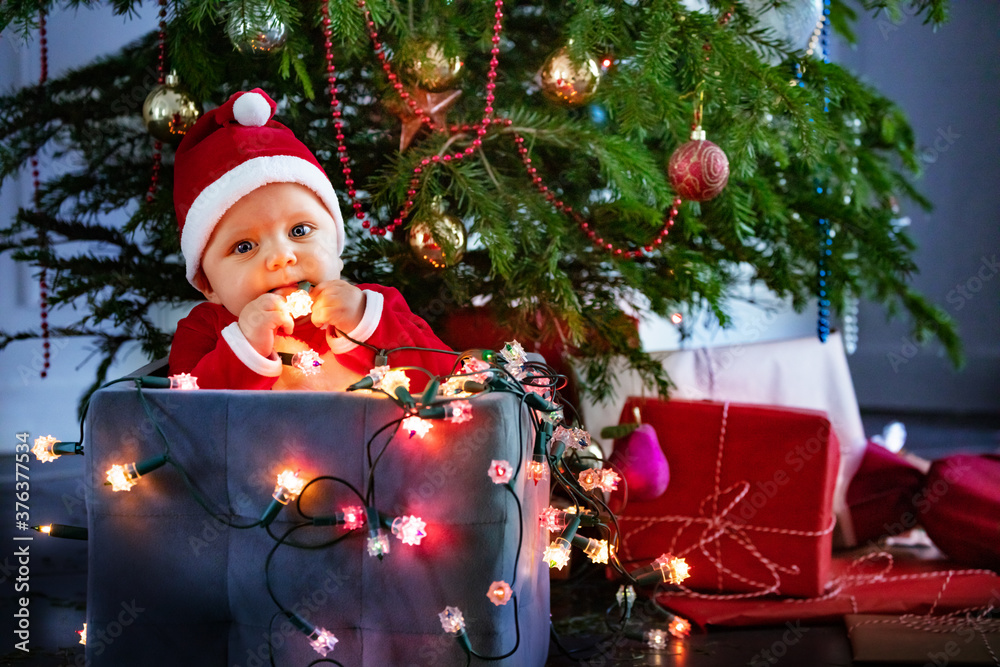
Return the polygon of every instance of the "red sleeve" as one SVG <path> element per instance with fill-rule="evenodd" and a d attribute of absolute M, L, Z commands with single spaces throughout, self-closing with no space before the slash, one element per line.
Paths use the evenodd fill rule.
<path fill-rule="evenodd" d="M 223 328 L 237 321 L 228 311 L 214 304 L 204 303 L 195 307 L 190 314 L 179 322 L 171 347 L 169 358 L 170 374 L 189 373 L 196 378 L 201 389 L 271 389 L 278 378 L 255 373 L 239 359 L 222 335 Z"/>
<path fill-rule="evenodd" d="M 378 293 L 383 297 L 381 317 L 373 333 L 364 341 L 367 346 L 359 346 L 347 352 L 337 355 L 337 359 L 343 364 L 365 374 L 373 368 L 375 353 L 368 346 L 383 350 L 409 346 L 449 351 L 449 347 L 436 336 L 426 322 L 410 310 L 402 295 L 394 288 L 369 284 L 358 284 L 360 289 Z M 455 358 L 453 354 L 419 350 L 402 350 L 389 353 L 388 366 L 414 366 L 426 369 L 434 376 L 450 374 Z M 422 391 L 429 377 L 420 371 L 407 371 L 413 392 Z"/>

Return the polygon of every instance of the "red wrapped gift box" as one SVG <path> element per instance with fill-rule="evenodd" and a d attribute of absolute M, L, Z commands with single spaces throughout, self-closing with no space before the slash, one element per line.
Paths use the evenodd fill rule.
<path fill-rule="evenodd" d="M 700 627 L 781 625 L 790 620 L 819 623 L 836 621 L 849 614 L 890 614 L 898 617 L 903 614 L 938 615 L 964 610 L 1000 606 L 1000 576 L 991 571 L 982 569 L 959 569 L 954 562 L 939 557 L 922 558 L 898 548 L 882 549 L 874 547 L 861 555 L 857 553 L 839 555 L 833 559 L 830 580 L 824 594 L 809 599 L 768 597 L 755 599 L 723 600 L 693 599 L 673 592 L 658 595 L 659 603 Z"/>
<path fill-rule="evenodd" d="M 795 596 L 815 596 L 822 592 L 827 582 L 834 520 L 832 501 L 838 466 L 838 443 L 823 412 L 752 405 L 630 398 L 626 402 L 620 419 L 632 422 L 633 406 L 639 407 L 642 421 L 654 427 L 671 469 L 671 484 L 663 495 L 651 501 L 631 502 L 617 512 L 622 541 L 618 556 L 627 567 L 646 564 L 666 552 L 685 558 L 690 566 L 689 595 L 730 593 L 742 598 L 773 593 Z"/>

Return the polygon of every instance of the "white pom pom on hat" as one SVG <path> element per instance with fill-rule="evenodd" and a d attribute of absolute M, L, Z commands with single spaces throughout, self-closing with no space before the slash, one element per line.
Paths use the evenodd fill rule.
<path fill-rule="evenodd" d="M 232 110 L 234 119 L 241 125 L 249 127 L 263 127 L 272 116 L 270 104 L 257 92 L 248 92 L 238 97 L 234 102 Z"/>

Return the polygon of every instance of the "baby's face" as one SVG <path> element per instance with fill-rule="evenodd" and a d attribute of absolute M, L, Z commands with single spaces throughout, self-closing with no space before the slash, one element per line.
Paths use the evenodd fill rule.
<path fill-rule="evenodd" d="M 241 199 L 227 211 L 215 227 L 202 258 L 202 268 L 206 281 L 198 277 L 199 288 L 209 301 L 223 306 L 237 317 L 246 305 L 264 293 L 271 292 L 286 296 L 295 290 L 298 282 L 307 281 L 314 284 L 339 278 L 340 261 L 337 252 L 336 223 L 318 197 L 308 188 L 294 183 L 273 183 L 260 187 Z"/>

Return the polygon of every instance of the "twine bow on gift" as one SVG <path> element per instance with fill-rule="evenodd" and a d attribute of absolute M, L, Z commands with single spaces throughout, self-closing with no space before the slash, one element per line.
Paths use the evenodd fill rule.
<path fill-rule="evenodd" d="M 733 600 L 757 597 L 779 592 L 781 585 L 781 574 L 794 575 L 800 572 L 798 565 L 783 565 L 762 554 L 751 537 L 751 533 L 765 533 L 807 537 L 819 537 L 831 533 L 834 528 L 834 518 L 823 530 L 809 531 L 753 525 L 730 518 L 731 513 L 747 495 L 751 488 L 750 481 L 742 480 L 724 489 L 721 488 L 721 473 L 728 417 L 729 403 L 725 402 L 723 408 L 712 492 L 701 501 L 697 516 L 670 515 L 647 517 L 620 517 L 618 521 L 642 521 L 640 526 L 624 535 L 622 541 L 627 555 L 629 538 L 658 524 L 670 522 L 681 524 L 671 541 L 668 551 L 681 558 L 697 549 L 716 568 L 718 591 L 723 590 L 723 574 L 727 575 L 756 590 L 750 592 L 733 594 L 705 593 L 696 592 L 682 584 L 678 586 L 686 597 L 720 600 Z M 724 535 L 745 550 L 769 572 L 772 581 L 757 581 L 732 570 L 722 562 L 720 540 Z M 682 534 L 692 526 L 700 527 L 701 531 L 696 541 L 683 549 L 677 551 L 676 546 Z"/>

